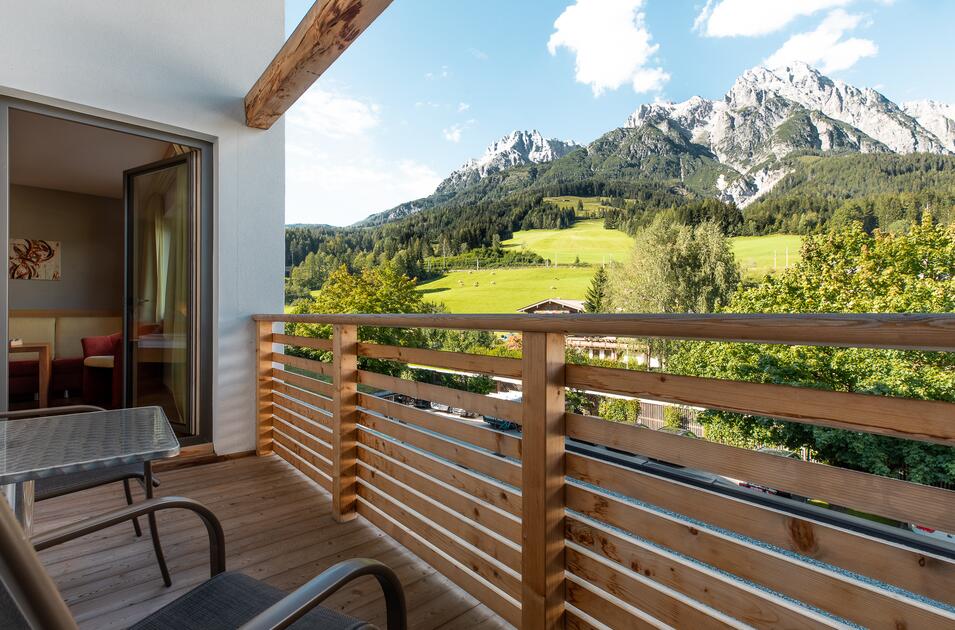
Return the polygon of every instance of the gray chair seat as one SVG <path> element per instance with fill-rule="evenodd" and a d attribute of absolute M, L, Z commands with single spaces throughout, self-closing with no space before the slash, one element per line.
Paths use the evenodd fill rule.
<path fill-rule="evenodd" d="M 86 471 L 55 475 L 50 477 L 39 479 L 35 482 L 35 499 L 39 501 L 127 479 L 143 479 L 144 471 L 142 462 L 124 465 L 120 465 Z M 158 481 L 154 480 L 154 486 L 158 486 Z"/>
<path fill-rule="evenodd" d="M 225 572 L 216 576 L 132 626 L 131 630 L 234 630 L 285 597 L 286 593 L 241 573 Z M 375 627 L 367 623 L 319 606 L 289 627 L 299 630 L 313 629 L 330 630 L 369 630 Z"/>

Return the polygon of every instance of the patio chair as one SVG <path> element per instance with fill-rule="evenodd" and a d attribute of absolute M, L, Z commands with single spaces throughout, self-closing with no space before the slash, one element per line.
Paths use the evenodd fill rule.
<path fill-rule="evenodd" d="M 137 481 L 144 490 L 147 498 L 151 498 L 153 489 L 160 485 L 159 479 L 152 475 L 150 462 L 127 464 L 81 472 L 57 475 L 37 480 L 34 486 L 34 498 L 37 502 L 113 483 L 122 482 L 127 505 L 133 505 L 133 500 L 130 482 Z M 90 405 L 74 405 L 69 406 L 12 411 L 0 411 L 0 420 L 31 418 L 45 416 L 104 411 L 102 407 Z M 171 585 L 171 578 L 164 557 L 154 516 L 149 516 L 151 538 L 164 583 L 167 587 Z M 132 518 L 135 535 L 141 537 L 142 531 L 138 518 Z"/>
<path fill-rule="evenodd" d="M 223 530 L 216 516 L 201 503 L 182 497 L 163 497 L 148 500 L 59 529 L 28 541 L 5 500 L 0 500 L 0 626 L 11 629 L 56 630 L 77 628 L 76 622 L 40 561 L 37 552 L 124 522 L 132 518 L 170 509 L 185 509 L 193 512 L 205 523 L 210 543 L 210 579 L 132 626 L 133 630 L 235 630 L 278 630 L 283 628 L 327 630 L 361 630 L 374 628 L 367 623 L 320 606 L 322 601 L 357 578 L 368 575 L 374 576 L 384 592 L 388 630 L 407 630 L 407 624 L 404 594 L 398 578 L 390 568 L 376 560 L 354 559 L 337 563 L 289 595 L 243 574 L 225 571 L 225 551 Z"/>

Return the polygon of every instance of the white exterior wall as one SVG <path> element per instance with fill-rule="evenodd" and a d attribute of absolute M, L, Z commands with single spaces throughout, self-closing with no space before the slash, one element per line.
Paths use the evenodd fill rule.
<path fill-rule="evenodd" d="M 244 126 L 243 98 L 284 40 L 284 0 L 163 0 L 159 3 L 124 0 L 0 0 L 0 93 L 45 102 L 214 142 L 214 204 L 216 215 L 216 322 L 213 438 L 218 454 L 254 449 L 254 342 L 249 315 L 256 312 L 281 312 L 283 304 L 284 234 L 284 127 L 281 121 L 267 132 Z"/>

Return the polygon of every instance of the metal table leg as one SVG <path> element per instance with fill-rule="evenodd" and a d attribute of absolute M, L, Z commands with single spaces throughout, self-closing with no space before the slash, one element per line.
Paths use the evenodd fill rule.
<path fill-rule="evenodd" d="M 3 492 L 8 502 L 13 509 L 17 520 L 28 538 L 32 535 L 33 523 L 34 495 L 34 481 L 30 480 L 7 485 L 3 487 Z"/>

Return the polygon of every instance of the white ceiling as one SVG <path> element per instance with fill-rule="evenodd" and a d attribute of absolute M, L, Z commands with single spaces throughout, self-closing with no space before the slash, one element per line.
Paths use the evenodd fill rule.
<path fill-rule="evenodd" d="M 123 195 L 123 171 L 135 167 L 163 159 L 169 146 L 168 143 L 24 111 L 10 109 L 10 183 L 121 199 Z"/>

